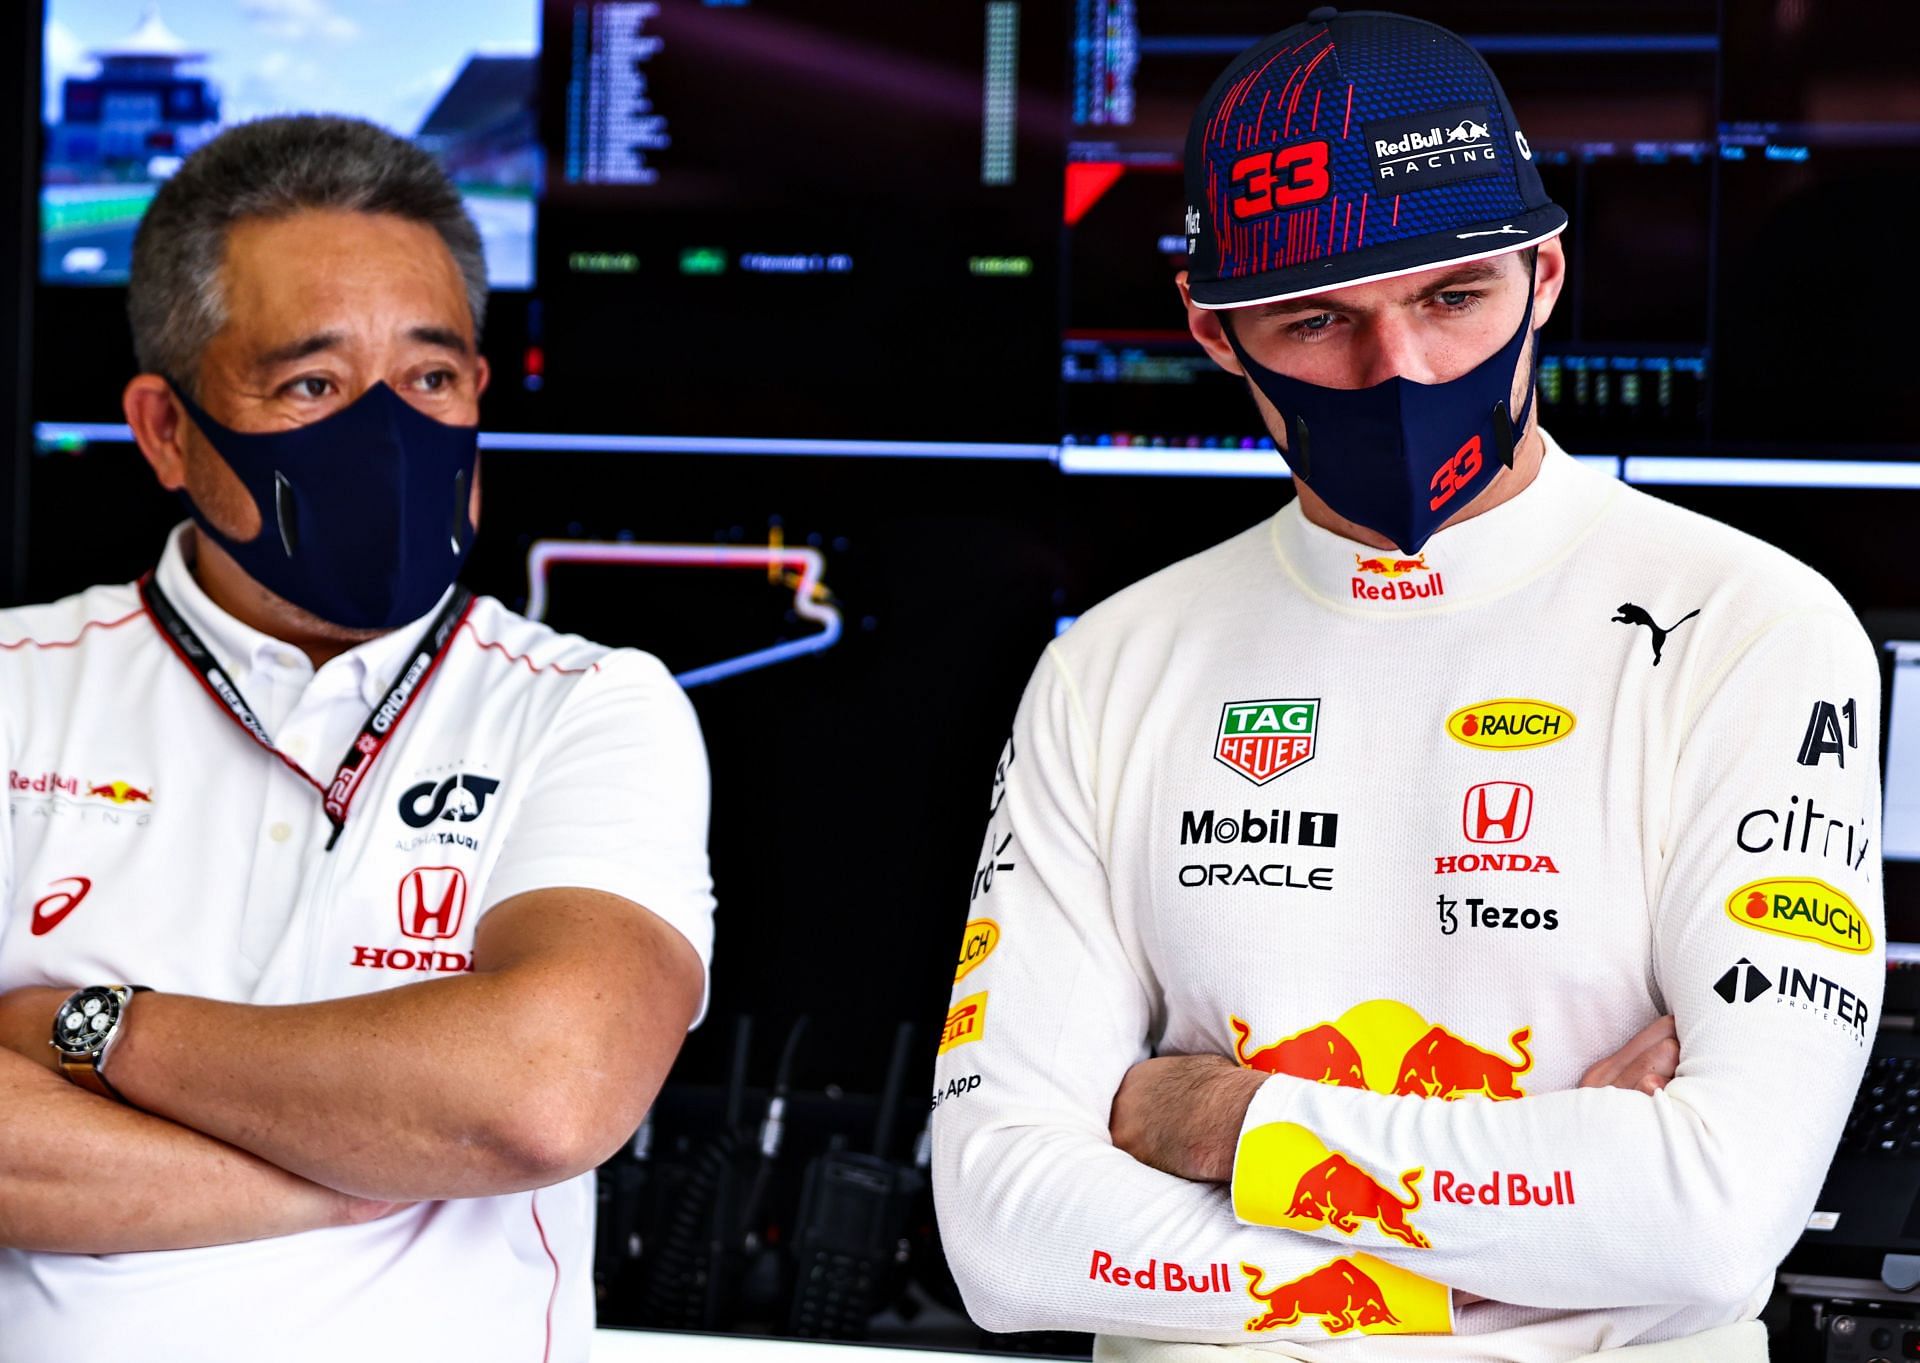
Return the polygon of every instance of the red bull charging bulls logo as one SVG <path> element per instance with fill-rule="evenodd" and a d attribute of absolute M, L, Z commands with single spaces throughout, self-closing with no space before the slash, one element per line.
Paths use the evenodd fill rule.
<path fill-rule="evenodd" d="M 1449 1099 L 1476 1093 L 1496 1100 L 1525 1097 L 1518 1080 L 1532 1068 L 1529 1027 L 1518 1027 L 1506 1039 L 1517 1060 L 1475 1045 L 1442 1025 L 1431 1024 L 1406 1005 L 1390 1000 L 1375 1000 L 1353 1007 L 1337 1021 L 1320 1023 L 1261 1048 L 1251 1050 L 1252 1028 L 1242 1018 L 1230 1017 L 1236 1059 L 1245 1067 L 1346 1087 L 1368 1088 L 1380 1093 Z"/>
<path fill-rule="evenodd" d="M 1401 1172 L 1396 1189 L 1391 1179 L 1379 1179 L 1345 1153 L 1325 1146 L 1308 1128 L 1288 1121 L 1258 1125 L 1244 1134 L 1238 1147 L 1232 1189 L 1236 1217 L 1248 1223 L 1308 1231 L 1329 1227 L 1349 1237 L 1356 1236 L 1364 1222 L 1371 1222 L 1381 1236 L 1412 1248 L 1431 1248 L 1431 1241 L 1410 1219 L 1422 1206 L 1420 1167 Z"/>
<path fill-rule="evenodd" d="M 1292 1327 L 1311 1317 L 1331 1337 L 1354 1331 L 1364 1334 L 1449 1333 L 1451 1329 L 1449 1289 L 1363 1253 L 1332 1260 L 1299 1277 L 1268 1288 L 1262 1267 L 1242 1262 L 1249 1296 L 1262 1308 L 1262 1314 L 1249 1319 L 1244 1327 L 1251 1334 Z"/>

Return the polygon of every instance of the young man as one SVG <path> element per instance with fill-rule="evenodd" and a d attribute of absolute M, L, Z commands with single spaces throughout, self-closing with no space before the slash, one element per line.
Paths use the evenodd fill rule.
<path fill-rule="evenodd" d="M 479 239 L 453 187 L 427 153 L 366 123 L 290 117 L 235 127 L 193 155 L 157 195 L 135 239 L 129 306 L 141 368 L 124 401 L 141 453 L 190 511 L 147 579 L 0 615 L 0 750 L 10 771 L 10 815 L 0 823 L 0 1153 L 0 1361 L 111 1353 L 164 1363 L 353 1357 L 585 1360 L 592 1330 L 592 1169 L 633 1132 L 702 1003 L 712 904 L 705 849 L 708 771 L 691 707 L 657 660 L 551 632 L 455 585 L 478 518 L 477 419 L 488 370 L 476 347 L 487 287 Z"/>
<path fill-rule="evenodd" d="M 1869 643 L 1830 584 L 1777 550 L 1578 465 L 1537 424 L 1534 339 L 1562 288 L 1564 212 L 1547 200 L 1503 91 L 1480 57 L 1445 29 L 1394 14 L 1321 11 L 1237 58 L 1199 109 L 1187 147 L 1189 271 L 1179 282 L 1195 338 L 1248 388 L 1294 474 L 1298 498 L 1273 518 L 1100 604 L 1046 652 L 1021 704 L 995 786 L 987 842 L 995 873 L 976 899 L 937 1073 L 934 1174 L 947 1251 L 973 1314 L 989 1328 L 1094 1330 L 1100 1358 L 1197 1359 L 1236 1344 L 1291 1358 L 1564 1360 L 1638 1348 L 1720 1360 L 1764 1357 L 1757 1312 L 1808 1215 L 1864 1065 L 1882 985 L 1876 666 Z"/>

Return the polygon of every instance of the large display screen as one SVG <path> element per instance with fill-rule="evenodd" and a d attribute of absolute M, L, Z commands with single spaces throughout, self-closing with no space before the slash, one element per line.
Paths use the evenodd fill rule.
<path fill-rule="evenodd" d="M 492 287 L 521 290 L 534 282 L 535 205 L 542 160 L 536 105 L 540 17 L 539 0 L 462 0 L 456 12 L 443 6 L 373 0 L 48 0 L 44 41 L 41 277 L 49 283 L 124 284 L 135 230 L 156 189 L 187 155 L 231 124 L 273 114 L 315 112 L 358 116 L 406 135 L 436 153 L 458 185 L 484 240 Z"/>

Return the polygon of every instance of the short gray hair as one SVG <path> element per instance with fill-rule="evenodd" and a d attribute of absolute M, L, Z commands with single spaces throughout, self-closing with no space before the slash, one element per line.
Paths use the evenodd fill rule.
<path fill-rule="evenodd" d="M 310 208 L 392 214 L 433 228 L 445 243 L 462 275 L 476 337 L 484 320 L 488 283 L 481 239 L 455 186 L 432 155 L 405 139 L 365 121 L 343 117 L 303 115 L 259 119 L 231 127 L 191 154 L 155 195 L 134 236 L 127 309 L 141 371 L 162 374 L 195 391 L 204 348 L 227 322 L 220 277 L 230 227 L 242 219 L 283 217 Z"/>

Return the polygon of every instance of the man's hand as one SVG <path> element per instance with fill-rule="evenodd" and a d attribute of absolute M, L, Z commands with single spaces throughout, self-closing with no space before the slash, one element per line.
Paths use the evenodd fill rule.
<path fill-rule="evenodd" d="M 1579 1087 L 1619 1087 L 1651 1094 L 1659 1091 L 1674 1077 L 1679 1061 L 1679 1046 L 1673 1015 L 1665 1015 L 1652 1022 L 1617 1052 L 1593 1065 L 1582 1078 Z"/>
<path fill-rule="evenodd" d="M 51 987 L 22 987 L 0 994 L 0 1046 L 15 1053 L 56 1074 L 60 1073 L 57 1053 L 50 1044 L 55 1016 L 72 989 Z"/>
<path fill-rule="evenodd" d="M 1144 1164 L 1195 1182 L 1224 1182 L 1230 1179 L 1241 1126 L 1254 1092 L 1270 1075 L 1245 1068 L 1220 1055 L 1152 1057 L 1128 1070 L 1111 1106 L 1110 1129 L 1114 1144 Z M 1679 1048 L 1672 1015 L 1655 1020 L 1612 1055 L 1593 1065 L 1582 1078 L 1580 1087 L 1620 1087 L 1650 1094 L 1661 1090 L 1677 1071 Z"/>
<path fill-rule="evenodd" d="M 1194 1182 L 1224 1182 L 1231 1177 L 1240 1128 L 1255 1091 L 1270 1075 L 1245 1068 L 1223 1055 L 1159 1056 L 1138 1063 L 1127 1072 L 1111 1106 L 1110 1126 L 1113 1143 L 1142 1163 Z"/>

